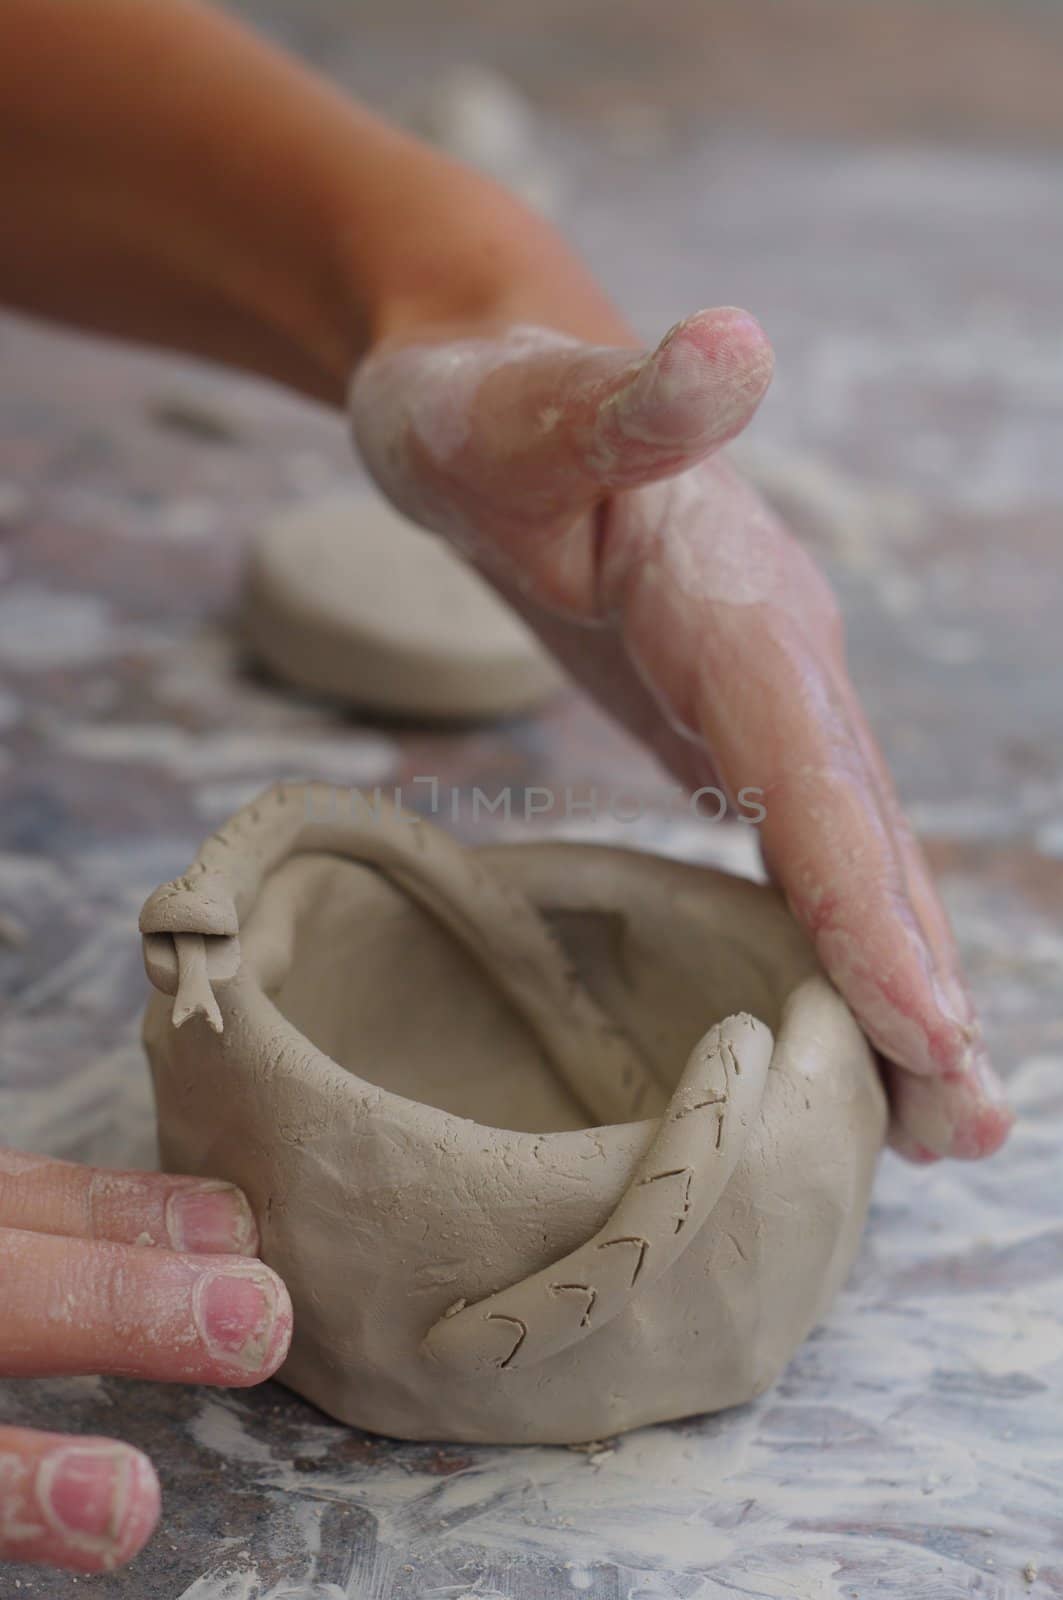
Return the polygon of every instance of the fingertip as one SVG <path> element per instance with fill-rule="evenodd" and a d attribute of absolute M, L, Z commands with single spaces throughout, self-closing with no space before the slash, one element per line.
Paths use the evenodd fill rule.
<path fill-rule="evenodd" d="M 259 1262 L 232 1262 L 203 1274 L 193 1289 L 193 1313 L 203 1346 L 210 1359 L 210 1370 L 199 1375 L 202 1381 L 233 1387 L 253 1386 L 271 1377 L 283 1362 L 290 1346 L 293 1326 L 293 1310 L 287 1288 L 276 1272 Z"/>
<path fill-rule="evenodd" d="M 116 1564 L 121 1565 L 133 1559 L 146 1545 L 157 1527 L 161 1512 L 161 1487 L 153 1463 L 143 1452 L 127 1446 L 131 1462 L 131 1475 L 132 1481 L 129 1512 L 121 1532 L 116 1551 Z"/>
<path fill-rule="evenodd" d="M 272 1376 L 284 1362 L 289 1352 L 294 1326 L 294 1311 L 288 1290 L 282 1279 L 271 1269 L 267 1269 L 274 1282 L 277 1308 L 272 1339 L 268 1347 L 264 1369 L 261 1375 L 263 1380 Z"/>
<path fill-rule="evenodd" d="M 774 357 L 769 342 L 756 319 L 740 309 L 727 307 L 697 313 L 672 327 L 653 352 L 643 359 L 601 403 L 592 434 L 590 454 L 592 467 L 607 485 L 628 487 L 687 469 L 735 437 L 748 424 L 772 378 Z"/>
<path fill-rule="evenodd" d="M 959 1160 L 979 1160 L 994 1154 L 1006 1141 L 1015 1123 L 1015 1115 L 1007 1105 L 992 1105 L 984 1107 L 975 1113 L 966 1124 L 956 1130 L 950 1154 Z"/>
<path fill-rule="evenodd" d="M 994 1069 L 984 1048 L 975 1043 L 970 1050 L 965 1071 L 960 1073 L 952 1080 L 962 1113 L 956 1118 L 950 1154 L 959 1159 L 972 1160 L 982 1159 L 994 1153 L 1004 1144 L 1015 1122 L 1015 1114 L 1008 1102 L 1005 1089 Z"/>
<path fill-rule="evenodd" d="M 891 1146 L 906 1159 L 920 1165 L 940 1159 L 979 1160 L 991 1155 L 1003 1145 L 1014 1123 L 1014 1114 L 1005 1099 L 1003 1089 L 984 1055 L 979 1052 L 963 1071 L 926 1076 L 886 1062 L 885 1069 L 892 1110 Z"/>
<path fill-rule="evenodd" d="M 159 1521 L 162 1495 L 155 1469 L 146 1455 L 131 1446 L 108 1439 L 65 1439 L 40 1459 L 36 1476 L 36 1503 L 51 1532 L 45 1547 L 33 1552 L 33 1558 L 74 1571 L 100 1574 L 125 1565 L 145 1547 Z"/>
<path fill-rule="evenodd" d="M 675 342 L 684 343 L 697 350 L 705 361 L 733 380 L 744 376 L 750 388 L 762 392 L 767 388 L 774 370 L 774 352 L 764 328 L 753 314 L 740 307 L 726 306 L 699 311 L 676 325 L 659 348 Z"/>
<path fill-rule="evenodd" d="M 663 376 L 662 391 L 674 384 L 681 408 L 684 398 L 691 423 L 695 423 L 695 411 L 699 412 L 703 447 L 716 448 L 732 439 L 748 425 L 770 385 L 774 372 L 774 352 L 762 327 L 751 314 L 739 308 L 726 307 L 697 313 L 677 326 L 654 354 Z"/>
<path fill-rule="evenodd" d="M 226 1182 L 207 1180 L 176 1183 L 165 1203 L 165 1217 L 171 1248 L 181 1252 L 207 1254 L 216 1253 L 252 1257 L 256 1255 L 259 1243 L 258 1228 L 248 1200 L 241 1190 Z"/>

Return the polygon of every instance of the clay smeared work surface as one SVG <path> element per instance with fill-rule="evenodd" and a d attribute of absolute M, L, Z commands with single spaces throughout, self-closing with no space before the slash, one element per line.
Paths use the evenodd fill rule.
<path fill-rule="evenodd" d="M 700 28 L 724 14 L 747 32 L 756 80 L 716 63 L 749 126 L 747 86 L 777 107 L 780 87 L 807 127 L 865 119 L 860 95 L 809 92 L 772 4 L 642 8 L 646 29 L 668 18 L 668 54 L 643 47 L 639 27 L 617 32 L 611 0 L 612 48 L 596 105 L 621 126 L 596 153 L 566 164 L 579 239 L 648 337 L 703 297 L 710 249 L 714 296 L 753 304 L 780 349 L 778 389 L 758 423 L 757 448 L 844 589 L 853 665 L 944 883 L 996 1056 L 1021 1113 L 1005 1162 L 913 1173 L 886 1156 L 879 1169 L 868 1241 L 832 1313 L 768 1396 L 738 1411 L 630 1435 L 599 1461 L 562 1449 L 401 1445 L 340 1427 L 278 1385 L 240 1394 L 90 1381 L 0 1387 L 2 1419 L 123 1434 L 155 1455 L 166 1483 L 167 1527 L 136 1569 L 93 1582 L 102 1600 L 337 1600 L 338 1595 L 668 1600 L 850 1600 L 849 1594 L 1058 1596 L 1063 1279 L 1058 1242 L 1063 1059 L 1059 1029 L 1063 708 L 1058 618 L 1063 610 L 1063 459 L 1056 447 L 1063 240 L 1057 153 L 956 148 L 940 97 L 991 103 L 990 133 L 1016 101 L 1022 126 L 1062 126 L 1048 8 L 817 3 L 816 69 L 831 86 L 896 74 L 896 143 L 880 96 L 873 144 L 696 132 L 707 102 Z M 0 895 L 31 938 L 0 950 L 0 1116 L 7 1141 L 114 1165 L 153 1159 L 152 1109 L 138 1033 L 146 982 L 130 927 L 148 890 L 185 866 L 206 831 L 279 773 L 392 783 L 437 770 L 445 783 L 637 781 L 652 799 L 658 779 L 582 708 L 558 706 L 544 726 L 440 741 L 357 729 L 246 682 L 213 621 L 236 606 L 239 541 L 283 500 L 350 480 L 343 429 L 214 376 L 5 324 L 0 354 L 0 557 L 5 681 L 0 692 Z M 403 10 L 366 0 L 367 27 L 352 39 L 348 9 L 271 0 L 271 16 L 290 39 L 313 22 L 317 44 L 357 83 L 408 82 L 418 43 Z M 535 95 L 561 96 L 585 120 L 592 51 L 578 46 L 558 92 L 556 50 L 529 49 L 528 8 L 476 0 L 477 45 Z M 740 830 L 692 830 L 667 820 L 662 800 L 636 829 L 580 823 L 579 833 L 739 866 L 753 860 Z M 175 393 L 224 420 L 237 442 L 202 443 L 144 418 Z M 999 71 L 1031 13 L 1047 92 L 1037 100 L 1024 70 Z M 77 1600 L 85 1585 L 16 1568 L 23 1595 Z M 921 43 L 884 61 L 877 30 L 904 13 Z M 908 75 L 916 76 L 933 147 L 914 148 Z M 832 56 L 834 39 L 864 31 L 863 75 Z M 670 128 L 670 172 L 629 146 Z M 690 120 L 670 126 L 678 60 L 691 86 Z M 585 25 L 585 9 L 551 7 L 553 38 Z M 461 52 L 470 33 L 459 27 L 422 45 Z M 64 618 L 61 661 L 40 640 L 54 617 Z M 955 62 L 981 38 L 981 69 L 957 73 Z M 629 83 L 647 94 L 634 128 Z M 1032 1559 L 1041 1576 L 1027 1592 L 1021 1568 Z M 942 46 L 926 50 L 927 18 Z"/>

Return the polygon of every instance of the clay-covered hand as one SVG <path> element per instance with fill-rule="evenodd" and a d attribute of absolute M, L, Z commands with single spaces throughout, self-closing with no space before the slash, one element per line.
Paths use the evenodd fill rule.
<path fill-rule="evenodd" d="M 984 1050 L 944 913 L 847 675 L 841 624 L 833 595 L 807 554 L 717 450 L 748 423 L 771 379 L 772 352 L 757 322 L 741 311 L 703 311 L 676 326 L 650 354 L 593 345 L 535 326 L 403 332 L 383 341 L 358 368 L 350 396 L 355 438 L 378 483 L 402 511 L 451 539 L 487 571 L 584 685 L 692 788 L 718 782 L 736 799 L 742 789 L 761 790 L 763 852 L 770 871 L 887 1065 L 896 1146 L 914 1159 L 984 1155 L 1000 1145 L 1012 1121 Z"/>
<path fill-rule="evenodd" d="M 270 1376 L 286 1355 L 292 1320 L 288 1294 L 278 1276 L 254 1259 L 258 1235 L 245 1197 L 229 1185 L 166 1175 L 101 1171 L 0 1150 L 0 1377 L 102 1374 L 230 1386 L 250 1386 Z M 107 1571 L 126 1562 L 142 1548 L 159 1519 L 159 1487 L 152 1464 L 138 1449 L 114 1440 L 0 1425 L 0 1561 L 45 1563 L 83 1572 Z"/>

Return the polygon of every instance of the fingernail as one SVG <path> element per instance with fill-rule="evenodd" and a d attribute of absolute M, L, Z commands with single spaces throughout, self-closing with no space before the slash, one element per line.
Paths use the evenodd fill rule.
<path fill-rule="evenodd" d="M 290 1303 L 279 1279 L 265 1266 L 250 1263 L 243 1267 L 207 1273 L 197 1283 L 195 1294 L 195 1315 L 204 1343 L 215 1357 L 247 1373 L 266 1373 L 274 1368 L 291 1326 Z"/>
<path fill-rule="evenodd" d="M 257 1229 L 247 1198 L 234 1185 L 209 1181 L 193 1186 L 182 1186 L 171 1193 L 166 1204 L 166 1223 L 171 1245 L 177 1250 L 199 1253 L 253 1254 L 258 1242 Z"/>
<path fill-rule="evenodd" d="M 36 1502 L 41 1514 L 66 1548 L 52 1559 L 88 1572 L 109 1571 L 132 1558 L 148 1540 L 158 1519 L 160 1499 L 158 1480 L 150 1462 L 138 1449 L 103 1440 L 59 1447 L 41 1459 L 35 1478 Z"/>
<path fill-rule="evenodd" d="M 116 1448 L 70 1447 L 45 1460 L 38 1494 L 43 1509 L 60 1532 L 79 1538 L 116 1542 L 121 1520 L 128 1498 L 129 1465 L 125 1458 L 126 1452 Z"/>
<path fill-rule="evenodd" d="M 118 1446 L 84 1446 L 64 1447 L 43 1460 L 38 1472 L 38 1502 L 43 1513 L 56 1530 L 70 1541 L 88 1546 L 118 1546 L 131 1502 L 131 1489 L 136 1477 L 136 1452 Z"/>
<path fill-rule="evenodd" d="M 710 373 L 715 377 L 733 381 L 737 369 L 741 369 L 743 387 L 764 388 L 774 363 L 774 355 L 761 325 L 751 314 L 741 309 L 725 307 L 687 320 L 673 329 L 658 348 L 657 355 L 668 360 L 676 346 L 676 337 L 680 332 L 685 336 L 678 346 L 678 355 L 691 370 L 698 389 L 703 393 Z"/>
<path fill-rule="evenodd" d="M 707 316 L 689 319 L 672 329 L 646 362 L 626 392 L 638 407 L 654 407 L 656 426 L 680 434 L 694 430 L 708 437 L 723 436 L 733 429 L 735 416 L 746 404 L 747 390 L 762 390 L 766 385 L 772 362 L 771 351 L 757 322 L 747 313 L 725 309 Z"/>

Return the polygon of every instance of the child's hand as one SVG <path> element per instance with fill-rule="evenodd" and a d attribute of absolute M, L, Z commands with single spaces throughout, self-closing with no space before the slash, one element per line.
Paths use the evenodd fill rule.
<path fill-rule="evenodd" d="M 801 549 L 724 462 L 707 459 L 748 421 L 770 377 L 771 355 L 756 323 L 736 311 L 705 312 L 682 325 L 647 359 L 624 347 L 629 333 L 593 277 L 551 229 L 495 185 L 391 128 L 222 13 L 192 0 L 146 6 L 134 0 L 57 7 L 44 0 L 5 0 L 0 7 L 0 174 L 9 225 L 0 258 L 0 297 L 33 313 L 227 360 L 333 403 L 357 367 L 352 406 L 357 438 L 378 481 L 400 507 L 472 552 L 592 692 L 695 787 L 716 771 L 729 790 L 763 789 L 765 857 L 831 974 L 888 1061 L 897 1144 L 913 1157 L 987 1154 L 1011 1123 L 978 1036 L 944 916 L 845 674 L 841 630 L 832 596 Z"/>
<path fill-rule="evenodd" d="M 286 1354 L 293 1323 L 288 1295 L 277 1275 L 253 1259 L 258 1237 L 245 1197 L 229 1185 L 155 1174 L 105 1172 L 0 1150 L 0 1377 L 106 1374 L 231 1386 L 253 1385 L 272 1375 Z M 159 1487 L 152 1465 L 139 1451 L 118 1441 L 0 1426 L 0 1560 L 45 1563 L 85 1572 L 105 1571 L 129 1561 L 149 1538 L 159 1515 Z"/>
<path fill-rule="evenodd" d="M 771 350 L 754 319 L 736 310 L 702 312 L 678 325 L 649 356 L 582 343 L 537 327 L 409 334 L 387 340 L 361 364 L 350 398 L 356 439 L 380 486 L 403 511 L 452 540 L 488 572 L 589 690 L 692 788 L 719 781 L 734 797 L 745 787 L 762 790 L 764 859 L 885 1062 L 897 1147 L 913 1158 L 984 1155 L 1001 1143 L 1012 1121 L 981 1042 L 945 916 L 846 673 L 841 625 L 831 590 L 800 546 L 716 451 L 747 424 L 771 378 Z"/>

